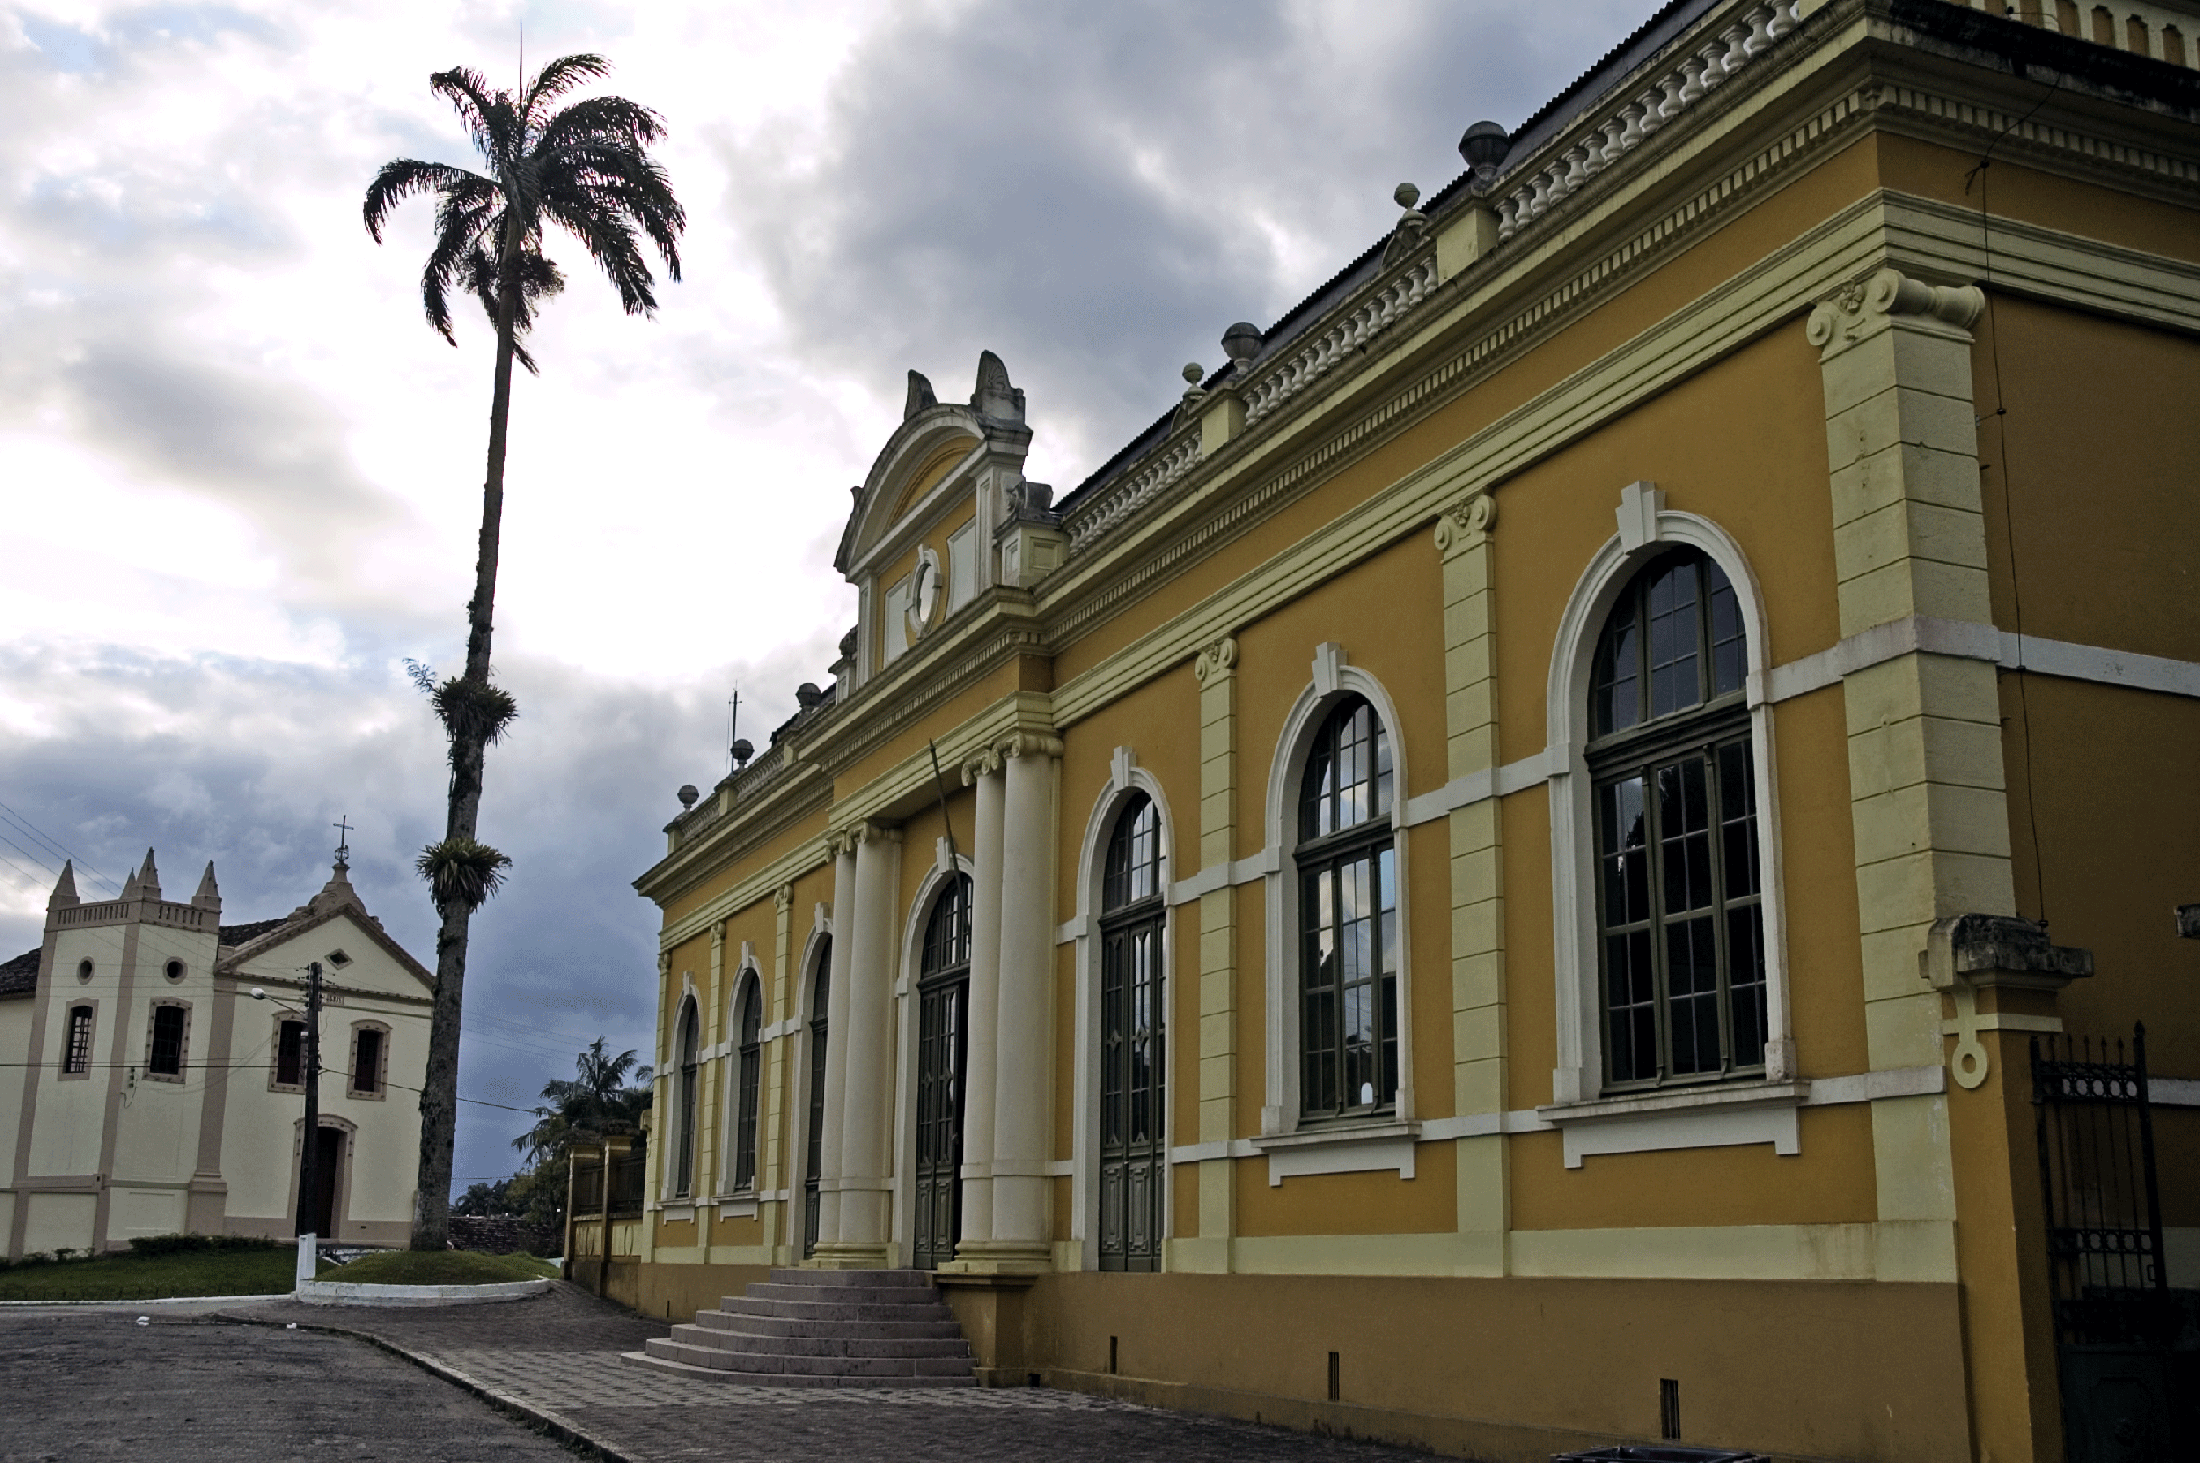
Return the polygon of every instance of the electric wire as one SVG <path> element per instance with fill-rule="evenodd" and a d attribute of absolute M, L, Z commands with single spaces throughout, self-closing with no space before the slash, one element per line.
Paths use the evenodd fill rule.
<path fill-rule="evenodd" d="M 1994 385 L 1994 411 L 1975 416 L 1975 426 L 1983 426 L 1988 416 L 1994 418 L 1999 449 L 2005 552 L 2009 567 L 2012 621 L 2017 663 L 2013 673 L 2022 743 L 2027 832 L 2031 848 L 2035 905 L 2042 928 L 2050 922 L 2044 890 L 2044 865 L 2039 834 L 2032 727 L 2029 714 L 2028 674 L 2025 665 L 2022 597 L 2017 550 L 2013 495 L 2013 473 L 2007 421 L 2008 412 L 2000 360 L 2000 336 L 1993 276 L 1988 178 L 1994 152 L 2007 137 L 2030 121 L 2059 90 L 2062 78 L 2059 72 L 2029 110 L 1998 131 L 1965 177 L 1965 194 L 1977 184 L 1982 257 L 1981 291 L 1985 300 L 1989 363 Z"/>

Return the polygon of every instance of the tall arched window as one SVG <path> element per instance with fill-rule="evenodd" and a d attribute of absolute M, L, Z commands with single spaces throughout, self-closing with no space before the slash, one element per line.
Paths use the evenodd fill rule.
<path fill-rule="evenodd" d="M 1165 1025 L 1163 935 L 1165 918 L 1160 817 L 1152 799 L 1139 792 L 1120 811 L 1106 851 L 1102 880 L 1100 1062 L 1100 1270 L 1157 1271 L 1159 1264 L 1165 1146 Z"/>
<path fill-rule="evenodd" d="M 1386 731 L 1372 704 L 1357 694 L 1338 702 L 1317 731 L 1301 777 L 1296 861 L 1299 886 L 1301 1021 L 1301 1113 L 1305 1120 L 1392 1111 L 1398 1088 L 1398 948 L 1396 864 L 1390 813 L 1393 794 L 1392 756 Z"/>
<path fill-rule="evenodd" d="M 821 1174 L 827 1075 L 828 1033 L 828 1008 L 832 943 L 829 935 L 818 942 L 808 1024 L 809 1050 L 808 1124 L 805 1145 L 804 1191 L 804 1258 L 814 1254 L 819 1237 Z"/>
<path fill-rule="evenodd" d="M 745 1194 L 755 1189 L 761 1053 L 761 990 L 753 973 L 744 978 L 737 1002 L 738 1043 L 732 1191 Z"/>
<path fill-rule="evenodd" d="M 1617 1086 L 1699 1082 L 1763 1070 L 1767 1032 L 1766 971 L 1754 769 L 1745 696 L 1746 636 L 1734 590 L 1724 572 L 1700 550 L 1663 554 L 1640 570 L 1622 592 L 1601 632 L 1591 670 L 1588 763 L 1594 786 L 1598 926 L 1607 1083 Z"/>
<path fill-rule="evenodd" d="M 678 1066 L 674 1139 L 674 1197 L 692 1196 L 695 1171 L 695 1120 L 698 1074 L 698 1028 L 696 1006 L 691 1000 L 683 1006 L 677 1037 Z"/>
<path fill-rule="evenodd" d="M 971 935 L 971 881 L 958 872 L 945 880 L 928 917 L 920 958 L 917 1093 L 915 1267 L 932 1270 L 952 1258 L 959 1229 L 968 988 Z"/>

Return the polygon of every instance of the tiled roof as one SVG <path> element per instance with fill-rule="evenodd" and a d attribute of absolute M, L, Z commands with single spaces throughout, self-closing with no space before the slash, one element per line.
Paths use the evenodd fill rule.
<path fill-rule="evenodd" d="M 240 947 L 292 921 L 295 915 L 241 924 L 219 926 L 218 942 L 221 946 Z"/>
<path fill-rule="evenodd" d="M 34 948 L 0 965 L 0 996 L 35 991 L 41 956 L 41 947 Z"/>

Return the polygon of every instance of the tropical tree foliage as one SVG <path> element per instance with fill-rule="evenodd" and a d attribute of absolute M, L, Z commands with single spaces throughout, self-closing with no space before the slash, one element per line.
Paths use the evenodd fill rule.
<path fill-rule="evenodd" d="M 421 1110 L 422 1140 L 412 1244 L 417 1250 L 445 1248 L 457 1100 L 457 1065 L 470 918 L 500 885 L 508 858 L 476 838 L 486 752 L 518 714 L 514 699 L 491 681 L 491 649 L 513 362 L 537 371 L 524 342 L 541 304 L 564 288 L 564 274 L 544 251 L 546 228 L 553 224 L 578 240 L 616 289 L 627 314 L 652 315 L 657 304 L 648 253 L 654 249 L 672 280 L 681 278 L 677 242 L 686 220 L 665 173 L 648 152 L 665 134 L 658 114 L 622 98 L 597 96 L 557 103 L 611 69 L 600 55 L 578 54 L 551 61 L 516 93 L 492 88 L 479 73 L 463 67 L 431 75 L 429 87 L 455 107 L 484 166 L 482 171 L 411 159 L 387 162 L 369 186 L 362 211 L 368 232 L 378 243 L 395 206 L 417 193 L 436 199 L 435 237 L 420 284 L 427 322 L 453 344 L 452 292 L 472 295 L 496 327 L 496 353 L 482 513 L 464 669 L 441 683 L 418 671 L 447 734 L 450 771 L 446 831 L 417 861 L 438 913 L 437 981 Z"/>
<path fill-rule="evenodd" d="M 631 1050 L 612 1056 L 600 1037 L 576 1057 L 576 1078 L 549 1081 L 542 1090 L 543 1105 L 532 1110 L 537 1123 L 512 1143 L 522 1156 L 523 1169 L 512 1178 L 473 1184 L 453 1206 L 454 1214 L 511 1215 L 551 1229 L 563 1226 L 569 1199 L 568 1155 L 573 1144 L 610 1136 L 630 1136 L 640 1131 L 641 1118 L 651 1105 L 651 1067 L 638 1064 L 638 1054 Z"/>

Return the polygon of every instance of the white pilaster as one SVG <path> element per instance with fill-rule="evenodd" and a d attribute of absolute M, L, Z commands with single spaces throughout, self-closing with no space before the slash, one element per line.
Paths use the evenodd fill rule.
<path fill-rule="evenodd" d="M 847 1112 L 847 1043 L 854 943 L 852 936 L 836 939 L 832 947 L 828 996 L 828 1040 L 819 1166 L 819 1251 L 838 1241 L 841 1228 L 841 1190 L 843 1170 L 843 1133 Z M 836 836 L 833 905 L 843 930 L 853 930 L 857 905 L 857 840 L 851 831 Z"/>
<path fill-rule="evenodd" d="M 1048 1163 L 1051 1126 L 1051 990 L 1052 986 L 1055 766 L 1062 745 L 1050 736 L 1019 732 L 1000 747 L 1005 756 L 1000 889 L 1000 930 L 992 1180 L 992 1242 L 985 1251 L 994 1268 L 1044 1268 L 1051 1260 Z"/>
<path fill-rule="evenodd" d="M 963 1111 L 963 1148 L 961 1218 L 958 1252 L 966 1245 L 980 1248 L 992 1238 L 994 1217 L 992 1174 L 999 1064 L 997 1052 L 1002 940 L 1005 796 L 1003 762 L 999 754 L 989 751 L 965 765 L 964 780 L 974 788 L 976 873 L 972 891 L 970 971 L 967 1007 L 967 1057 Z"/>

